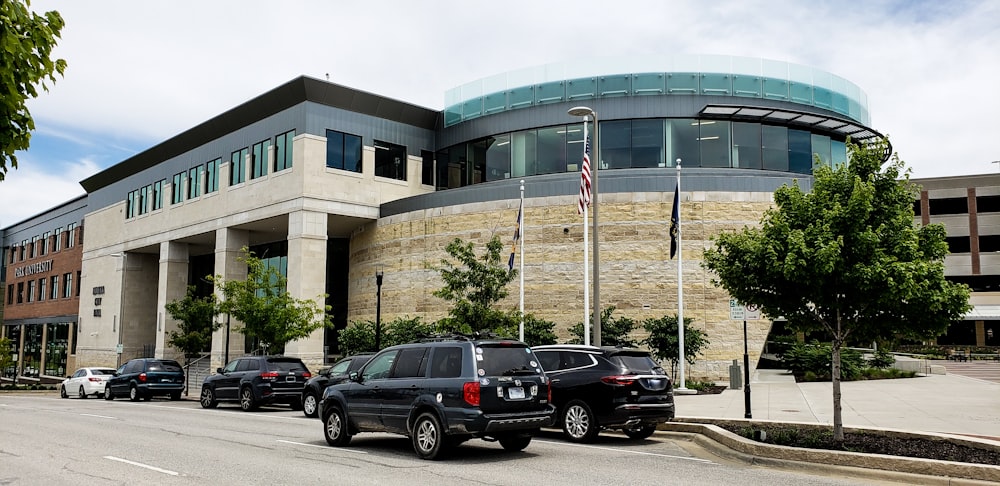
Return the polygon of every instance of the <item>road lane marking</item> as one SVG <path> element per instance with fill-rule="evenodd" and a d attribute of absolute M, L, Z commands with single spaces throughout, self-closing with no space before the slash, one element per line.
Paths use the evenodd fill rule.
<path fill-rule="evenodd" d="M 97 418 L 112 419 L 117 419 L 116 417 L 100 415 L 92 414 L 82 413 L 79 415 L 84 416 L 93 417 Z"/>
<path fill-rule="evenodd" d="M 179 476 L 180 473 L 137 462 L 132 461 L 112 456 L 104 456 L 105 459 L 116 461 L 148 469 L 153 471 L 162 473 L 174 476 Z"/>
<path fill-rule="evenodd" d="M 328 450 L 336 450 L 355 453 L 362 454 L 368 454 L 367 451 L 354 450 L 346 448 L 334 448 L 330 446 L 325 446 L 305 443 L 289 441 L 285 440 L 277 440 L 277 442 L 282 443 L 296 445 L 312 447 L 320 448 Z"/>
<path fill-rule="evenodd" d="M 555 445 L 588 448 L 600 450 L 629 453 L 633 454 L 654 456 L 667 458 L 680 459 L 703 463 L 713 463 L 713 461 L 698 458 L 673 455 L 649 452 L 629 450 L 581 444 L 576 444 L 564 442 L 559 442 L 540 440 L 542 441 L 536 440 L 533 442 L 538 442 Z"/>

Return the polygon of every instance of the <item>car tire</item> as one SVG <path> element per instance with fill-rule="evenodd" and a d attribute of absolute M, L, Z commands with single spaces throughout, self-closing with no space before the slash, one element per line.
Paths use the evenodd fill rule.
<path fill-rule="evenodd" d="M 244 386 L 240 391 L 240 406 L 242 410 L 246 412 L 251 411 L 257 408 L 257 404 L 253 394 L 253 390 L 249 387 Z"/>
<path fill-rule="evenodd" d="M 200 396 L 200 403 L 203 408 L 216 408 L 218 404 L 216 397 L 212 388 L 208 386 L 203 386 Z"/>
<path fill-rule="evenodd" d="M 78 396 L 80 399 L 84 399 L 88 398 L 88 396 L 82 384 L 79 388 L 78 392 Z"/>
<path fill-rule="evenodd" d="M 623 428 L 623 433 L 632 440 L 643 440 L 648 438 L 656 431 L 656 426 L 651 424 L 640 424 L 632 427 L 627 426 Z"/>
<path fill-rule="evenodd" d="M 328 444 L 335 447 L 339 447 L 346 446 L 352 438 L 349 431 L 349 427 L 344 412 L 338 407 L 333 407 L 324 419 L 324 437 Z"/>
<path fill-rule="evenodd" d="M 60 386 L 60 397 L 64 399 L 68 398 L 68 394 L 64 386 Z"/>
<path fill-rule="evenodd" d="M 532 436 L 528 434 L 511 434 L 497 438 L 500 444 L 505 450 L 512 452 L 519 452 L 526 448 L 530 443 L 532 439 Z"/>
<path fill-rule="evenodd" d="M 105 386 L 104 399 L 109 401 L 114 400 L 114 397 L 110 384 L 106 384 Z"/>
<path fill-rule="evenodd" d="M 571 400 L 565 407 L 561 415 L 562 428 L 565 435 L 570 441 L 577 442 L 591 442 L 597 437 L 600 427 L 590 407 L 584 402 L 580 400 Z"/>
<path fill-rule="evenodd" d="M 175 392 L 171 392 L 169 398 L 173 401 L 179 401 L 181 398 L 181 394 L 180 390 Z"/>
<path fill-rule="evenodd" d="M 440 458 L 445 448 L 446 439 L 440 422 L 436 415 L 432 413 L 424 413 L 415 420 L 412 432 L 412 439 L 414 450 L 420 459 L 433 460 Z"/>
<path fill-rule="evenodd" d="M 129 390 L 129 397 L 130 401 L 137 402 L 142 398 L 136 385 L 132 384 Z"/>
<path fill-rule="evenodd" d="M 302 411 L 305 416 L 311 418 L 315 418 L 317 415 L 318 401 L 315 393 L 311 392 L 306 392 L 303 396 L 301 401 L 302 407 Z"/>

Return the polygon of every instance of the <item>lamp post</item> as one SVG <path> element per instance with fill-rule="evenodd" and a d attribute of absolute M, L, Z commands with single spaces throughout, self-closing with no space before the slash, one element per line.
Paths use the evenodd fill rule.
<path fill-rule="evenodd" d="M 594 346 L 601 346 L 601 322 L 599 272 L 599 248 L 598 225 L 598 174 L 601 164 L 601 159 L 599 145 L 599 125 L 597 113 L 591 108 L 579 105 L 568 110 L 568 115 L 584 117 L 592 116 L 594 121 L 594 164 L 591 173 L 593 228 L 593 310 Z"/>
<path fill-rule="evenodd" d="M 381 287 L 383 282 L 384 268 L 384 264 L 376 264 L 376 275 L 377 297 L 376 310 L 375 333 L 375 351 L 380 350 L 381 339 L 381 325 L 380 321 L 381 311 Z"/>

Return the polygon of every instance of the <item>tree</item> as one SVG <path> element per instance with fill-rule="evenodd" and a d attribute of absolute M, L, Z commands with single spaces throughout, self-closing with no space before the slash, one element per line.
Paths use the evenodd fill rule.
<path fill-rule="evenodd" d="M 63 75 L 67 63 L 61 59 L 53 61 L 49 58 L 65 22 L 56 10 L 40 15 L 29 11 L 30 0 L 6 0 L 0 3 L 0 44 L 2 51 L 0 58 L 0 117 L 0 180 L 4 180 L 8 167 L 17 169 L 16 151 L 28 149 L 31 132 L 36 127 L 26 104 L 27 99 L 38 97 L 37 85 L 48 91 L 45 80 L 56 82 L 55 74 Z"/>
<path fill-rule="evenodd" d="M 224 280 L 221 275 L 208 278 L 220 289 L 224 298 L 219 304 L 219 312 L 229 314 L 243 325 L 233 329 L 249 338 L 259 340 L 262 345 L 269 347 L 276 353 L 283 352 L 285 344 L 306 337 L 319 328 L 333 326 L 332 317 L 327 313 L 331 306 L 321 306 L 312 300 L 300 300 L 293 297 L 286 290 L 287 279 L 276 267 L 268 265 L 245 247 L 241 259 L 248 265 L 248 274 L 245 280 Z"/>
<path fill-rule="evenodd" d="M 435 296 L 453 303 L 448 317 L 438 322 L 442 330 L 467 333 L 492 330 L 519 325 L 519 314 L 494 308 L 495 304 L 509 295 L 506 287 L 517 275 L 517 270 L 509 270 L 501 255 L 504 246 L 495 234 L 486 245 L 486 252 L 481 256 L 476 255 L 473 244 L 457 238 L 447 245 L 446 250 L 451 257 L 458 260 L 457 264 L 447 259 L 440 260 L 443 267 L 438 268 L 445 285 L 440 289 L 433 292 Z"/>
<path fill-rule="evenodd" d="M 196 356 L 211 346 L 212 334 L 223 325 L 214 321 L 218 311 L 217 299 L 214 294 L 203 297 L 196 296 L 196 286 L 189 286 L 183 299 L 170 302 L 165 305 L 165 309 L 172 318 L 180 322 L 177 330 L 171 330 L 168 334 L 168 344 L 184 353 L 185 358 L 190 358 Z"/>
<path fill-rule="evenodd" d="M 616 318 L 612 316 L 613 312 L 617 309 L 614 305 L 603 308 L 601 317 L 602 331 L 601 338 L 602 346 L 621 347 L 636 347 L 638 343 L 629 336 L 637 326 L 637 324 L 634 319 L 627 317 Z M 570 329 L 570 334 L 574 336 L 569 342 L 569 344 L 584 344 L 584 338 L 583 323 L 579 322 Z M 592 326 L 590 329 L 591 344 L 594 342 L 594 330 Z"/>
<path fill-rule="evenodd" d="M 671 377 L 676 380 L 677 365 L 679 364 L 678 321 L 678 316 L 676 315 L 645 319 L 642 326 L 650 335 L 640 343 L 650 348 L 654 357 L 661 361 L 666 361 L 670 363 Z M 700 329 L 689 326 L 694 320 L 690 318 L 684 318 L 684 345 L 686 362 L 693 365 L 696 358 L 709 343 L 705 334 Z"/>
<path fill-rule="evenodd" d="M 951 323 L 968 310 L 969 289 L 965 285 L 948 282 L 944 276 L 944 259 L 948 251 L 944 227 L 938 224 L 915 227 L 913 205 L 917 192 L 897 155 L 883 167 L 883 155 L 889 148 L 886 140 L 866 146 L 848 144 L 851 163 L 834 168 L 818 164 L 814 171 L 813 190 L 805 193 L 797 184 L 780 188 L 774 193 L 775 207 L 764 213 L 760 227 L 717 235 L 704 254 L 704 266 L 715 273 L 713 281 L 740 302 L 756 304 L 769 318 L 785 317 L 790 327 L 801 331 L 822 330 L 830 336 L 832 352 L 831 370 L 834 412 L 834 440 L 840 444 L 844 440 L 840 398 L 841 349 L 848 337 L 867 342 L 896 335 L 912 339 L 928 339 L 943 333 Z"/>
<path fill-rule="evenodd" d="M 7 372 L 8 368 L 12 368 L 15 363 L 13 359 L 12 342 L 8 337 L 0 337 L 0 376 Z M 16 370 L 12 377 L 14 380 L 15 385 L 16 383 L 17 375 Z"/>

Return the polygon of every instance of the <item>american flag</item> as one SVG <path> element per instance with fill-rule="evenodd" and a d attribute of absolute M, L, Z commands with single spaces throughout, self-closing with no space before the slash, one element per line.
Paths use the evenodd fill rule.
<path fill-rule="evenodd" d="M 591 173 L 590 150 L 591 147 L 589 135 L 585 142 L 585 148 L 583 158 L 580 189 L 580 195 L 578 203 L 578 213 L 583 214 L 586 207 L 590 205 L 591 201 Z"/>

